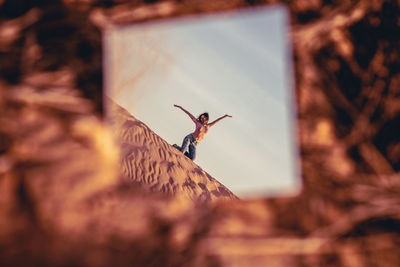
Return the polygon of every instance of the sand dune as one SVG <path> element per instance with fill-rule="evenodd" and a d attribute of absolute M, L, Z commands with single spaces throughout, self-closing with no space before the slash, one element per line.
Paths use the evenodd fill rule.
<path fill-rule="evenodd" d="M 121 151 L 120 157 L 121 167 L 123 177 L 141 185 L 144 189 L 152 191 L 160 191 L 170 195 L 177 195 L 184 196 L 195 201 L 213 201 L 221 199 L 238 199 L 232 192 L 203 170 L 191 160 L 169 144 L 142 122 L 133 117 L 130 113 L 109 99 L 108 102 L 108 107 L 110 115 L 109 120 L 116 136 L 117 143 L 120 145 Z"/>

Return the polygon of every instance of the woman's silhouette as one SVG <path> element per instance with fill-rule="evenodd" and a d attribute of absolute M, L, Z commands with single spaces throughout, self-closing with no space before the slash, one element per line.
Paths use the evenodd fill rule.
<path fill-rule="evenodd" d="M 180 147 L 175 144 L 173 145 L 182 152 L 188 157 L 194 161 L 196 154 L 196 146 L 204 137 L 208 131 L 210 127 L 214 126 L 218 122 L 227 117 L 233 117 L 227 114 L 221 117 L 210 123 L 208 123 L 209 117 L 208 113 L 204 113 L 200 115 L 197 119 L 190 113 L 182 107 L 178 105 L 173 106 L 179 108 L 183 111 L 190 117 L 195 124 L 196 128 L 194 132 L 189 134 L 183 139 L 182 146 Z M 189 153 L 184 151 L 189 143 Z"/>

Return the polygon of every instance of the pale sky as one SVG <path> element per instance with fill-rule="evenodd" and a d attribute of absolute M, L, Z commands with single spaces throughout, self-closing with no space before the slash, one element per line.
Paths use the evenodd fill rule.
<path fill-rule="evenodd" d="M 232 115 L 211 128 L 206 136 L 197 146 L 195 163 L 241 198 L 288 194 L 299 191 L 300 177 L 297 159 L 298 152 L 295 143 L 294 105 L 293 100 L 294 89 L 290 87 L 293 83 L 290 49 L 287 38 L 288 13 L 283 7 L 277 6 L 272 8 L 238 13 L 228 13 L 150 23 L 109 30 L 105 34 L 105 65 L 107 94 L 134 116 L 146 124 L 157 134 L 169 143 L 181 145 L 183 138 L 195 129 L 194 124 L 186 114 L 172 105 L 176 104 L 181 105 L 196 117 L 203 112 L 210 112 L 210 122 L 226 114 Z"/>

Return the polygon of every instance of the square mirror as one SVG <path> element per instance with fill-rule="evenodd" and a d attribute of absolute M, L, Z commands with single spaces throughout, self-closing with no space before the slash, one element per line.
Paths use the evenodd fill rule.
<path fill-rule="evenodd" d="M 294 83 L 291 49 L 289 39 L 289 12 L 282 6 L 278 5 L 266 8 L 248 9 L 201 16 L 191 16 L 170 20 L 162 20 L 125 27 L 114 27 L 106 30 L 104 37 L 104 55 L 106 95 L 146 125 L 169 144 L 181 147 L 184 137 L 193 132 L 198 139 L 204 129 L 196 130 L 196 124 L 186 112 L 196 118 L 206 111 L 209 115 L 209 123 L 219 120 L 209 130 L 202 140 L 197 143 L 194 163 L 225 186 L 241 199 L 260 197 L 293 195 L 300 191 L 301 185 L 296 137 Z M 226 114 L 233 117 L 222 117 Z M 173 105 L 180 105 L 182 109 Z"/>

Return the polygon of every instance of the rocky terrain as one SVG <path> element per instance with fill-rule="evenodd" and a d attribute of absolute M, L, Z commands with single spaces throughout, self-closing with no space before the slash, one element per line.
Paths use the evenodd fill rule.
<path fill-rule="evenodd" d="M 398 2 L 381 0 L 335 1 L 272 1 L 256 0 L 214 1 L 41 0 L 1 0 L 0 6 L 0 266 L 399 266 L 398 245 L 400 241 L 399 182 L 400 157 L 399 132 L 400 111 L 399 90 L 400 35 Z M 121 151 L 113 141 L 113 135 L 104 117 L 102 77 L 102 53 L 101 30 L 113 25 L 129 25 L 149 20 L 267 5 L 281 3 L 290 10 L 290 28 L 288 32 L 293 53 L 295 79 L 293 85 L 296 102 L 298 143 L 300 149 L 303 190 L 298 196 L 287 198 L 267 198 L 248 201 L 192 201 L 205 191 L 200 185 L 190 194 L 181 196 L 143 191 L 143 176 L 131 170 L 120 168 Z M 219 186 L 201 172 L 209 192 Z M 138 131 L 144 131 L 140 123 L 130 120 L 127 127 L 137 123 Z M 164 182 L 156 185 L 156 191 L 162 191 Z M 164 191 L 174 192 L 173 186 L 164 187 Z M 144 138 L 139 132 L 136 138 Z"/>

